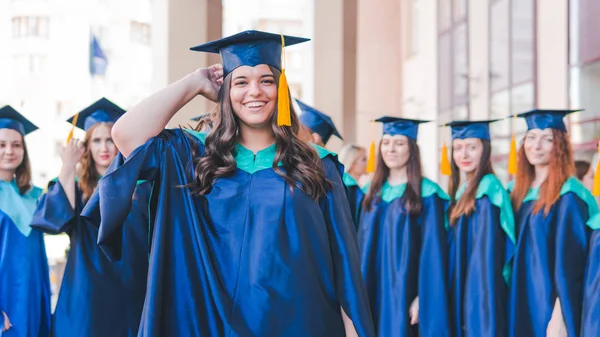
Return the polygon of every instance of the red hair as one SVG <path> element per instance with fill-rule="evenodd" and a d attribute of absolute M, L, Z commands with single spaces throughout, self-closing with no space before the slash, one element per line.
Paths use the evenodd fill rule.
<path fill-rule="evenodd" d="M 533 210 L 536 214 L 544 209 L 544 215 L 547 215 L 553 205 L 560 198 L 560 190 L 567 179 L 574 174 L 575 170 L 572 147 L 566 132 L 553 129 L 553 142 L 554 146 L 552 150 L 549 165 L 550 169 L 546 181 L 541 184 L 539 198 Z M 519 209 L 535 178 L 535 170 L 534 166 L 530 164 L 526 157 L 523 143 L 518 151 L 517 170 L 516 180 L 514 188 L 511 194 L 511 201 L 515 210 Z"/>

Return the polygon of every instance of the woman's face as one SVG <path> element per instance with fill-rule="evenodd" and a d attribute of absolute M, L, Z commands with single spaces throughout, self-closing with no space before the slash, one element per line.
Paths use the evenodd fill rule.
<path fill-rule="evenodd" d="M 462 173 L 469 174 L 474 173 L 480 164 L 481 158 L 483 151 L 483 144 L 481 140 L 477 138 L 468 138 L 464 139 L 457 139 L 453 140 L 453 159 L 459 169 Z"/>
<path fill-rule="evenodd" d="M 396 135 L 392 136 L 388 135 L 384 135 L 382 138 L 381 147 L 381 155 L 384 162 L 386 166 L 390 169 L 400 169 L 405 167 L 410 157 L 410 151 L 408 143 L 408 138 L 403 135 Z"/>
<path fill-rule="evenodd" d="M 93 129 L 88 143 L 88 147 L 96 167 L 106 169 L 110 164 L 117 154 L 117 149 L 111 137 L 111 127 L 108 125 L 103 123 Z"/>
<path fill-rule="evenodd" d="M 552 129 L 548 128 L 543 130 L 539 129 L 533 129 L 528 131 L 525 138 L 524 147 L 526 157 L 530 164 L 534 166 L 541 166 L 548 165 L 550 161 L 551 155 L 554 145 Z"/>
<path fill-rule="evenodd" d="M 365 174 L 366 171 L 367 161 L 366 151 L 361 149 L 358 156 L 355 160 L 350 169 L 348 173 L 353 176 L 359 177 Z"/>
<path fill-rule="evenodd" d="M 24 140 L 22 135 L 18 132 L 12 129 L 2 128 L 0 131 L 0 171 L 5 171 L 14 173 L 19 166 L 23 162 L 25 150 L 24 147 Z"/>
<path fill-rule="evenodd" d="M 582 181 L 582 182 L 587 189 L 591 191 L 593 189 L 594 177 L 594 171 L 592 165 L 590 165 L 590 167 L 586 174 L 583 176 Z"/>
<path fill-rule="evenodd" d="M 230 97 L 233 110 L 236 115 L 243 124 L 252 127 L 260 128 L 269 125 L 277 103 L 277 87 L 274 75 L 268 65 L 262 64 L 254 67 L 246 66 L 242 66 L 235 69 L 231 74 L 232 78 L 231 82 Z"/>

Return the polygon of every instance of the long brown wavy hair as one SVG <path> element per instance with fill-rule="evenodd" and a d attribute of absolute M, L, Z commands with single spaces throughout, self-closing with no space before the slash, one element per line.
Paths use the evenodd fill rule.
<path fill-rule="evenodd" d="M 90 128 L 86 133 L 83 144 L 85 151 L 79 163 L 80 165 L 78 171 L 79 186 L 82 192 L 84 200 L 88 200 L 93 193 L 101 176 L 96 169 L 91 150 L 90 143 L 93 132 L 95 129 L 102 125 L 107 126 L 112 130 L 113 123 L 103 123 L 97 123 Z"/>
<path fill-rule="evenodd" d="M 289 184 L 291 189 L 298 188 L 315 200 L 325 195 L 327 190 L 333 186 L 326 178 L 322 162 L 316 151 L 312 146 L 301 140 L 298 136 L 300 125 L 297 115 L 291 106 L 291 127 L 277 126 L 277 109 L 271 118 L 271 124 L 276 143 L 276 153 L 272 168 Z M 215 126 L 207 136 L 205 142 L 205 156 L 194 158 L 195 176 L 194 182 L 190 185 L 192 193 L 203 195 L 209 193 L 216 178 L 231 176 L 236 171 L 236 164 L 233 153 L 236 144 L 240 142 L 239 129 L 239 121 L 233 110 L 230 98 L 232 76 L 230 72 L 225 78 L 219 92 L 217 110 L 217 118 L 214 122 Z M 269 66 L 275 78 L 275 83 L 278 87 L 281 72 L 276 68 Z M 282 167 L 277 166 L 278 162 L 282 162 Z"/>
<path fill-rule="evenodd" d="M 456 194 L 461 184 L 461 175 L 458 167 L 455 162 L 452 148 L 452 156 L 451 167 L 452 175 L 448 184 L 448 191 L 452 201 L 452 209 L 450 215 L 450 223 L 452 226 L 458 218 L 463 215 L 470 215 L 475 209 L 475 199 L 479 185 L 483 177 L 488 174 L 494 174 L 491 159 L 491 142 L 488 140 L 481 140 L 483 149 L 479 164 L 474 173 L 465 191 L 458 202 L 455 201 Z"/>
<path fill-rule="evenodd" d="M 16 168 L 15 175 L 16 183 L 19 190 L 20 195 L 24 195 L 27 192 L 32 188 L 32 176 L 30 160 L 28 155 L 28 151 L 26 143 L 24 137 L 22 137 L 22 144 L 24 152 L 23 160 L 20 165 Z"/>
<path fill-rule="evenodd" d="M 422 182 L 422 171 L 419 147 L 415 139 L 408 138 L 409 156 L 407 163 L 407 186 L 404 195 L 405 208 L 410 215 L 420 215 L 422 208 L 421 188 Z M 390 170 L 383 160 L 381 153 L 381 142 L 380 140 L 376 167 L 370 187 L 363 201 L 363 207 L 370 212 L 373 201 L 381 198 L 381 192 L 384 184 L 389 177 Z"/>
<path fill-rule="evenodd" d="M 216 123 L 215 122 L 218 116 L 216 112 L 217 111 L 211 111 L 211 112 L 201 117 L 195 127 L 191 128 L 195 131 L 202 132 L 208 132 L 213 128 Z"/>
<path fill-rule="evenodd" d="M 550 169 L 546 180 L 540 187 L 539 200 L 537 201 L 533 211 L 537 213 L 543 209 L 546 216 L 553 205 L 560 198 L 560 191 L 565 181 L 575 172 L 572 147 L 569 139 L 567 133 L 562 131 L 553 129 L 553 148 L 551 152 L 549 165 Z M 511 196 L 512 205 L 515 210 L 519 209 L 535 178 L 535 170 L 534 166 L 530 164 L 526 157 L 524 147 L 525 143 L 524 141 L 518 152 L 516 181 Z"/>

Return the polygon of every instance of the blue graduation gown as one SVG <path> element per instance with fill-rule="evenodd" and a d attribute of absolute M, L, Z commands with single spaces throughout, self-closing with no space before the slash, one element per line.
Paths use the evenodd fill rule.
<path fill-rule="evenodd" d="M 387 182 L 383 185 L 381 199 L 374 200 L 370 212 L 363 209 L 359 223 L 358 236 L 361 253 L 361 266 L 369 297 L 373 318 L 378 336 L 394 337 L 441 336 L 451 336 L 448 294 L 447 218 L 446 214 L 449 198 L 438 185 L 423 177 L 422 188 L 423 208 L 420 216 L 409 216 L 405 209 L 403 196 L 407 185 L 390 186 Z M 410 325 L 409 309 L 412 302 L 419 295 L 419 327 Z"/>
<path fill-rule="evenodd" d="M 374 336 L 366 292 L 361 280 L 357 242 L 339 164 L 333 155 L 318 147 L 326 174 L 334 187 L 317 203 L 299 189 L 290 190 L 290 186 L 272 168 L 275 152 L 275 145 L 255 153 L 237 144 L 234 152 L 237 168 L 230 176 L 217 179 L 210 192 L 204 196 L 193 195 L 183 186 L 191 182 L 193 152 L 203 156 L 205 134 L 186 130 L 166 130 L 134 151 L 125 162 L 120 155 L 103 179 L 83 214 L 97 221 L 101 220 L 99 244 L 109 258 L 118 258 L 124 218 L 130 207 L 131 193 L 137 179 L 154 180 L 156 203 L 146 300 L 139 336 L 345 336 L 340 305 L 353 321 L 359 336 Z"/>
<path fill-rule="evenodd" d="M 148 203 L 151 187 L 149 182 L 138 186 L 133 202 L 134 206 L 126 221 L 133 225 L 126 227 L 124 233 L 130 243 L 126 248 L 122 261 L 111 263 L 97 247 L 98 229 L 78 215 L 85 204 L 81 191 L 76 183 L 76 207 L 74 211 L 60 182 L 52 183 L 47 192 L 40 200 L 31 226 L 50 234 L 67 233 L 70 238 L 70 247 L 62 283 L 52 323 L 52 335 L 58 337 L 99 336 L 129 337 L 137 335 L 146 287 L 148 246 Z"/>
<path fill-rule="evenodd" d="M 13 327 L 1 335 L 5 337 L 49 337 L 50 325 L 50 301 L 51 295 L 48 264 L 43 236 L 41 232 L 29 229 L 29 222 L 33 214 L 37 200 L 42 190 L 36 187 L 23 195 L 19 195 L 16 182 L 0 182 L 0 331 L 4 324 L 4 319 L 1 313 L 6 312 Z"/>
<path fill-rule="evenodd" d="M 560 299 L 564 321 L 569 336 L 579 336 L 581 321 L 583 281 L 588 251 L 588 241 L 591 230 L 585 225 L 589 218 L 598 211 L 594 198 L 576 178 L 571 177 L 566 181 L 561 190 L 559 199 L 545 217 L 543 211 L 533 214 L 533 209 L 538 198 L 539 188 L 531 189 L 515 216 L 517 243 L 515 250 L 512 279 L 509 297 L 509 337 L 545 337 L 557 296 Z"/>
<path fill-rule="evenodd" d="M 344 173 L 343 177 L 343 181 L 346 186 L 347 192 L 348 200 L 353 218 L 356 225 L 358 228 L 358 223 L 362 202 L 365 195 L 356 181 L 356 180 L 346 173 Z"/>
<path fill-rule="evenodd" d="M 482 178 L 476 192 L 475 211 L 469 215 L 461 215 L 452 226 L 453 232 L 450 251 L 452 268 L 450 281 L 452 304 L 454 337 L 471 336 L 498 336 L 505 337 L 507 333 L 506 304 L 508 293 L 508 283 L 510 275 L 510 264 L 514 248 L 514 219 L 510 197 L 496 176 L 491 173 Z M 464 184 L 457 193 L 456 200 L 460 199 L 466 188 Z"/>
<path fill-rule="evenodd" d="M 589 252 L 584 284 L 582 323 L 581 326 L 581 337 L 595 337 L 600 336 L 600 213 L 596 213 L 588 222 L 588 226 L 593 230 L 589 244 Z"/>

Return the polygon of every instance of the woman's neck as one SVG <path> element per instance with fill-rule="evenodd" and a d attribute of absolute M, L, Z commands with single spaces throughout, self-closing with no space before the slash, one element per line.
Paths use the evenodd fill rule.
<path fill-rule="evenodd" d="M 240 125 L 239 131 L 240 133 L 240 143 L 246 148 L 256 153 L 257 152 L 266 148 L 270 146 L 275 142 L 275 138 L 270 126 L 262 128 L 253 128 L 245 126 Z"/>
<path fill-rule="evenodd" d="M 541 186 L 547 178 L 549 173 L 549 165 L 538 165 L 534 167 L 535 171 L 535 177 L 533 182 L 532 183 L 532 187 L 535 188 Z"/>
<path fill-rule="evenodd" d="M 13 180 L 15 173 L 15 171 L 11 170 L 0 170 L 0 181 L 4 181 L 9 182 Z"/>
<path fill-rule="evenodd" d="M 390 169 L 389 175 L 387 180 L 390 185 L 394 186 L 406 183 L 408 179 L 407 178 L 407 171 L 406 167 L 402 167 L 404 168 L 394 169 Z"/>
<path fill-rule="evenodd" d="M 95 166 L 97 172 L 100 176 L 104 176 L 108 168 L 109 167 L 104 167 L 96 165 Z"/>

